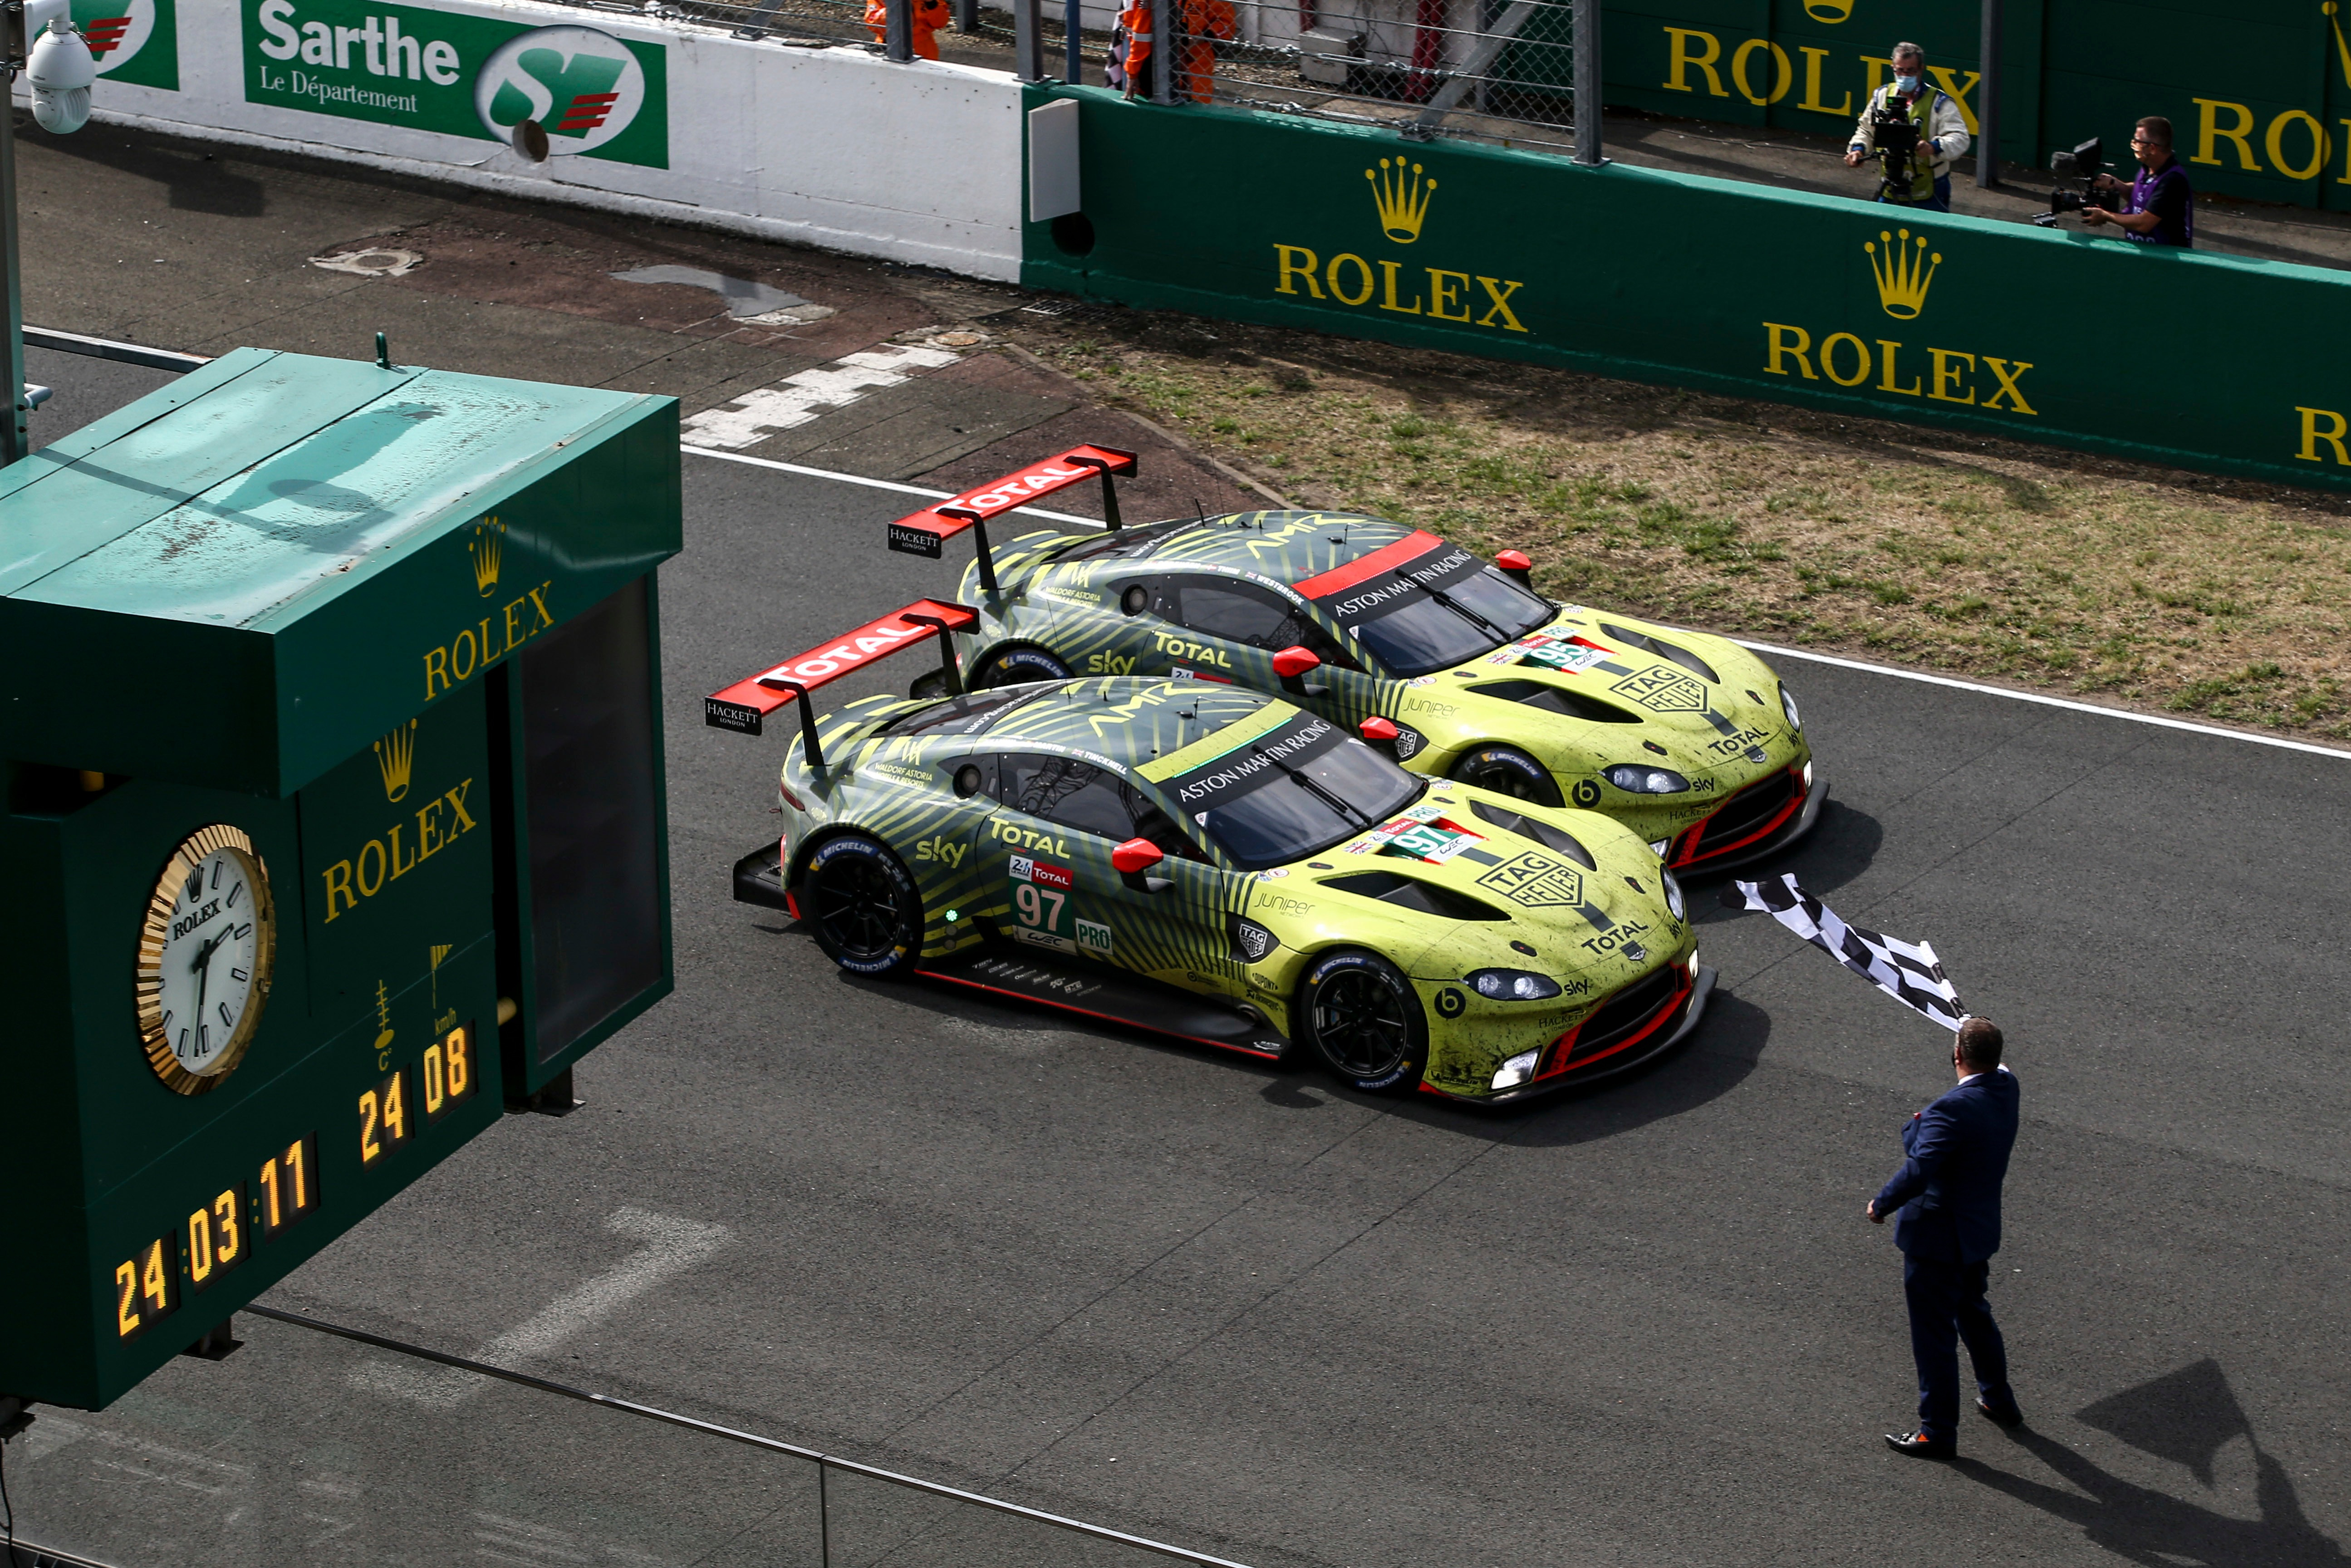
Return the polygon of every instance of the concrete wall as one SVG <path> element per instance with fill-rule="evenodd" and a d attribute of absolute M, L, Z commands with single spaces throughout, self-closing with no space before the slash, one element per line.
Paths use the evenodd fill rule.
<path fill-rule="evenodd" d="M 940 64 L 893 65 L 859 48 L 810 48 L 735 39 L 716 30 L 552 6 L 449 0 L 417 6 L 354 0 L 127 0 L 144 15 L 135 59 L 109 63 L 93 95 L 97 118 L 187 135 L 350 160 L 534 197 L 699 222 L 741 232 L 1008 280 L 1019 276 L 1022 160 L 1019 88 L 1007 74 Z M 528 108 L 549 132 L 550 157 L 533 163 L 509 145 L 507 126 Z M 157 68 L 166 44 L 177 51 L 171 72 Z"/>

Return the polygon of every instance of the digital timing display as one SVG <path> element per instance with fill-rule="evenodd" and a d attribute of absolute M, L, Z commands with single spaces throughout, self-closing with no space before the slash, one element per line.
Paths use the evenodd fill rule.
<path fill-rule="evenodd" d="M 235 1182 L 193 1209 L 180 1228 L 146 1243 L 111 1270 L 117 1339 L 129 1342 L 179 1309 L 184 1290 L 204 1291 L 244 1261 L 255 1240 L 267 1243 L 319 1208 L 322 1199 L 319 1134 L 309 1132 L 274 1151 L 259 1165 L 255 1182 Z M 434 1040 L 415 1063 L 401 1066 L 357 1096 L 355 1129 L 360 1165 L 370 1168 L 407 1147 L 415 1130 L 413 1118 L 420 1108 L 428 1126 L 475 1093 L 479 1079 L 475 1026 L 468 1022 Z"/>

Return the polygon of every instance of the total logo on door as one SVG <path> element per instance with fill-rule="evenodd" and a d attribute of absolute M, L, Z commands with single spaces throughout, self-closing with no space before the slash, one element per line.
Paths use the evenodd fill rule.
<path fill-rule="evenodd" d="M 547 131 L 549 156 L 583 155 L 666 169 L 666 48 L 661 44 L 625 40 L 598 27 L 569 25 L 533 27 L 466 13 L 352 0 L 243 0 L 246 100 L 490 141 L 512 142 L 516 127 L 528 119 Z"/>

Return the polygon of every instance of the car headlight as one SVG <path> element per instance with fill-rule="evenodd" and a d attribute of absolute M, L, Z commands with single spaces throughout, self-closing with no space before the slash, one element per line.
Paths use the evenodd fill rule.
<path fill-rule="evenodd" d="M 1799 707 L 1784 683 L 1779 692 L 1781 705 L 1792 730 L 1799 730 L 1802 727 Z"/>
<path fill-rule="evenodd" d="M 1661 868 L 1661 876 L 1667 909 L 1677 921 L 1686 918 L 1686 898 L 1682 888 L 1670 871 Z"/>
<path fill-rule="evenodd" d="M 1543 999 L 1561 995 L 1561 988 L 1548 977 L 1524 970 L 1497 968 L 1475 971 L 1466 977 L 1468 984 L 1482 997 L 1493 1000 L 1527 1001 Z"/>
<path fill-rule="evenodd" d="M 1684 791 L 1689 789 L 1688 779 L 1673 770 L 1637 764 L 1619 764 L 1604 768 L 1603 775 L 1612 785 L 1629 793 L 1645 794 L 1662 794 Z"/>
<path fill-rule="evenodd" d="M 1520 1053 L 1507 1060 L 1493 1076 L 1490 1086 L 1493 1091 L 1506 1090 L 1527 1082 L 1533 1075 L 1541 1052 L 1539 1048 Z"/>

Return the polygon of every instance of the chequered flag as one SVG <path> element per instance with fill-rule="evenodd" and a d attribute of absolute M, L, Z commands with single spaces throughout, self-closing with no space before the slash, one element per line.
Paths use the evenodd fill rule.
<path fill-rule="evenodd" d="M 1792 874 L 1767 883 L 1734 882 L 1724 889 L 1722 900 L 1727 907 L 1769 913 L 1782 925 L 1830 954 L 1845 967 L 1935 1022 L 1956 1032 L 1965 1013 L 1930 944 L 1911 944 L 1850 925 L 1802 889 Z"/>

